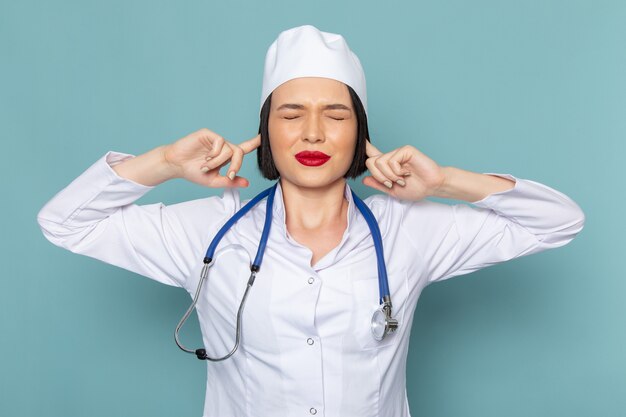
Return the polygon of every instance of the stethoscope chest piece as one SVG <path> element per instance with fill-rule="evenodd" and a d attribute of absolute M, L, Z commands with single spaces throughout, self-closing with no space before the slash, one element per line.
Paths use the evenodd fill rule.
<path fill-rule="evenodd" d="M 391 303 L 384 303 L 384 304 L 374 312 L 371 321 L 371 331 L 373 338 L 377 341 L 382 341 L 386 335 L 395 331 L 398 327 L 398 320 L 391 317 Z"/>

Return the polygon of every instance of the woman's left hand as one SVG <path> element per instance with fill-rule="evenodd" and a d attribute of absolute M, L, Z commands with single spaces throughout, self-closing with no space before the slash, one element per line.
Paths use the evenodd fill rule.
<path fill-rule="evenodd" d="M 439 188 L 443 186 L 445 179 L 444 170 L 438 164 L 414 147 L 409 144 L 387 153 L 382 153 L 367 140 L 366 147 L 367 158 L 366 165 L 372 176 L 367 176 L 362 179 L 363 184 L 403 200 L 417 201 L 429 196 L 433 196 Z M 391 187 L 386 186 L 385 183 L 391 185 Z"/>

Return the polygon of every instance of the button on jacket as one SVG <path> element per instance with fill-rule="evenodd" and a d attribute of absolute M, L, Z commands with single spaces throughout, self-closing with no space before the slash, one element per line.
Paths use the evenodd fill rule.
<path fill-rule="evenodd" d="M 347 227 L 340 244 L 311 267 L 312 252 L 291 237 L 286 228 L 284 202 L 280 184 L 276 190 L 272 225 L 261 269 L 249 294 L 243 314 L 241 343 L 236 354 L 221 362 L 207 362 L 207 383 L 204 417 L 246 416 L 273 417 L 319 416 L 334 417 L 410 417 L 405 385 L 406 362 L 413 316 L 420 293 L 426 285 L 501 262 L 568 244 L 584 226 L 584 213 L 568 196 L 543 184 L 505 174 L 493 174 L 516 181 L 514 187 L 469 204 L 450 205 L 427 200 L 403 201 L 381 193 L 363 199 L 378 221 L 382 236 L 394 316 L 399 322 L 399 329 L 378 343 L 370 333 L 371 318 L 379 299 L 376 256 L 369 227 L 353 202 L 350 188 L 346 183 L 345 196 L 349 202 Z M 37 217 L 45 237 L 54 244 L 167 284 L 183 288 L 193 297 L 198 283 L 206 249 L 219 228 L 244 204 L 237 188 L 225 188 L 222 195 L 167 205 L 161 203 L 138 205 L 133 202 L 153 188 L 118 176 L 111 166 L 135 155 L 109 151 L 44 205 Z M 214 358 L 227 354 L 234 344 L 237 310 L 248 279 L 250 262 L 255 256 L 265 220 L 266 198 L 230 228 L 220 244 L 196 308 L 207 353 Z"/>

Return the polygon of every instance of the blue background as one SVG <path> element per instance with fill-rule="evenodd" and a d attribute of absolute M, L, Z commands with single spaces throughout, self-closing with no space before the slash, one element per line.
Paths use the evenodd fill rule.
<path fill-rule="evenodd" d="M 416 309 L 407 374 L 412 415 L 433 417 L 626 416 L 626 290 L 624 224 L 621 209 L 626 204 L 622 161 L 626 153 L 626 3 L 621 1 L 507 0 L 251 2 L 79 1 L 2 1 L 0 13 L 0 121 L 2 140 L 2 288 L 0 292 L 0 416 L 201 416 L 204 398 L 205 364 L 177 350 L 172 331 L 190 301 L 186 293 L 90 258 L 78 256 L 48 243 L 40 232 L 35 216 L 43 204 L 108 150 L 140 154 L 206 126 L 236 144 L 257 134 L 264 54 L 281 30 L 307 23 L 344 36 L 362 62 L 367 78 L 372 143 L 385 152 L 410 143 L 442 165 L 480 172 L 508 173 L 552 186 L 573 198 L 584 210 L 588 221 L 582 233 L 569 245 L 435 284 L 426 289 Z M 170 203 L 222 193 L 177 179 L 161 185 L 137 201 Z M 241 195 L 249 199 L 268 183 L 257 179 L 256 155 L 249 155 L 241 173 L 253 183 Z M 196 321 L 183 336 L 191 344 L 200 340 Z M 351 181 L 362 199 L 377 191 Z"/>

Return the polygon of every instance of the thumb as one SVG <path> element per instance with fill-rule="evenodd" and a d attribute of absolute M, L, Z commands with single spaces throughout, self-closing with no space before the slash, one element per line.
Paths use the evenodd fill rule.
<path fill-rule="evenodd" d="M 389 193 L 389 189 L 385 186 L 384 185 L 379 183 L 373 176 L 366 176 L 362 179 L 362 183 L 367 186 L 368 186 L 377 190 L 388 194 Z"/>
<path fill-rule="evenodd" d="M 230 180 L 228 177 L 219 175 L 214 178 L 207 184 L 203 184 L 210 188 L 244 188 L 249 186 L 249 182 L 245 177 L 235 176 L 233 180 Z"/>
<path fill-rule="evenodd" d="M 235 176 L 231 183 L 232 184 L 227 185 L 228 187 L 232 187 L 236 188 L 243 187 L 243 188 L 248 187 L 250 183 L 249 182 L 246 178 L 238 176 Z"/>

